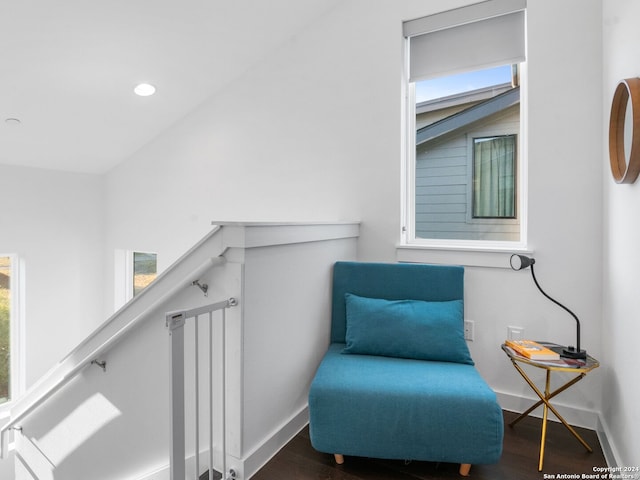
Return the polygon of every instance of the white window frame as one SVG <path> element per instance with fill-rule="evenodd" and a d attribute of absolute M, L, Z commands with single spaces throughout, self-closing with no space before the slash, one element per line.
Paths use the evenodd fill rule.
<path fill-rule="evenodd" d="M 519 63 L 520 97 L 520 130 L 516 133 L 518 137 L 518 167 L 517 194 L 518 216 L 520 223 L 520 237 L 518 241 L 500 241 L 415 238 L 415 176 L 416 172 L 415 117 L 416 94 L 415 83 L 409 82 L 409 39 L 405 37 L 404 64 L 402 80 L 404 141 L 402 146 L 401 191 L 401 224 L 400 239 L 396 249 L 397 261 L 457 264 L 509 268 L 508 257 L 513 253 L 532 253 L 528 243 L 528 209 L 527 200 L 528 196 L 527 119 L 528 114 L 527 75 L 527 62 Z"/>
<path fill-rule="evenodd" d="M 115 271 L 114 272 L 114 306 L 116 311 L 134 298 L 134 265 L 133 261 L 135 253 L 152 253 L 157 255 L 157 252 L 142 250 L 133 250 L 117 249 L 114 254 Z"/>
<path fill-rule="evenodd" d="M 0 405 L 0 420 L 9 417 L 9 411 L 16 399 L 23 395 L 26 390 L 25 371 L 25 325 L 24 316 L 25 308 L 24 299 L 25 301 L 24 262 L 17 254 L 11 254 L 0 254 L 1 257 L 6 257 L 10 258 L 11 264 L 11 291 L 10 314 L 10 346 L 11 350 L 10 359 L 10 397 L 8 401 Z"/>

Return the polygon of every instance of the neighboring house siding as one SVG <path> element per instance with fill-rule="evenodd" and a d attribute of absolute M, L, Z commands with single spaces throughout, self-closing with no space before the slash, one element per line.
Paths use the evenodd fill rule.
<path fill-rule="evenodd" d="M 416 237 L 438 239 L 442 238 L 453 239 L 513 240 L 519 240 L 519 219 L 473 219 L 471 215 L 471 191 L 472 165 L 471 142 L 474 137 L 478 137 L 519 133 L 519 104 L 498 115 L 483 122 L 471 130 L 435 140 L 418 146 L 416 152 Z"/>

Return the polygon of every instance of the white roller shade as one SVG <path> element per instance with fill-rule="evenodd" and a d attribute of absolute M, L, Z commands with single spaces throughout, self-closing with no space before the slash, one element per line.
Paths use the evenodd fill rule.
<path fill-rule="evenodd" d="M 498 0 L 489 1 L 404 23 L 404 33 L 409 39 L 409 61 L 410 81 L 414 81 L 476 69 L 523 62 L 525 58 L 525 12 L 519 8 L 524 8 L 524 0 Z"/>

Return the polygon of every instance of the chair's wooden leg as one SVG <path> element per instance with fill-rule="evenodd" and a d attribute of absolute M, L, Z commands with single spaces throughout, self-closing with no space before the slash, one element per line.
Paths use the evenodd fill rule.
<path fill-rule="evenodd" d="M 459 474 L 462 476 L 469 476 L 470 468 L 471 468 L 471 464 L 462 464 L 460 465 Z"/>
<path fill-rule="evenodd" d="M 344 456 L 341 454 L 334 454 L 334 457 L 337 464 L 342 465 L 344 462 Z"/>

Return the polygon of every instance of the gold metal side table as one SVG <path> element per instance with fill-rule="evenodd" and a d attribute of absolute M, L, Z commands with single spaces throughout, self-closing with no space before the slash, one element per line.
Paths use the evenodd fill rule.
<path fill-rule="evenodd" d="M 509 358 L 516 369 L 540 399 L 537 403 L 532 406 L 508 425 L 512 427 L 539 406 L 544 405 L 543 412 L 538 471 L 542 471 L 544 458 L 548 411 L 550 410 L 585 448 L 589 452 L 594 451 L 587 443 L 575 430 L 558 412 L 550 402 L 553 397 L 566 390 L 586 376 L 587 373 L 599 366 L 599 361 L 588 355 L 586 360 L 578 360 L 561 357 L 559 361 L 537 360 L 532 360 L 517 353 L 503 343 L 501 347 Z M 523 369 L 521 365 L 529 365 L 546 370 L 546 379 L 544 393 L 537 387 Z M 550 379 L 553 371 L 577 374 L 574 378 L 555 390 L 550 392 Z M 562 351 L 562 346 L 545 342 L 537 342 L 555 351 Z"/>

